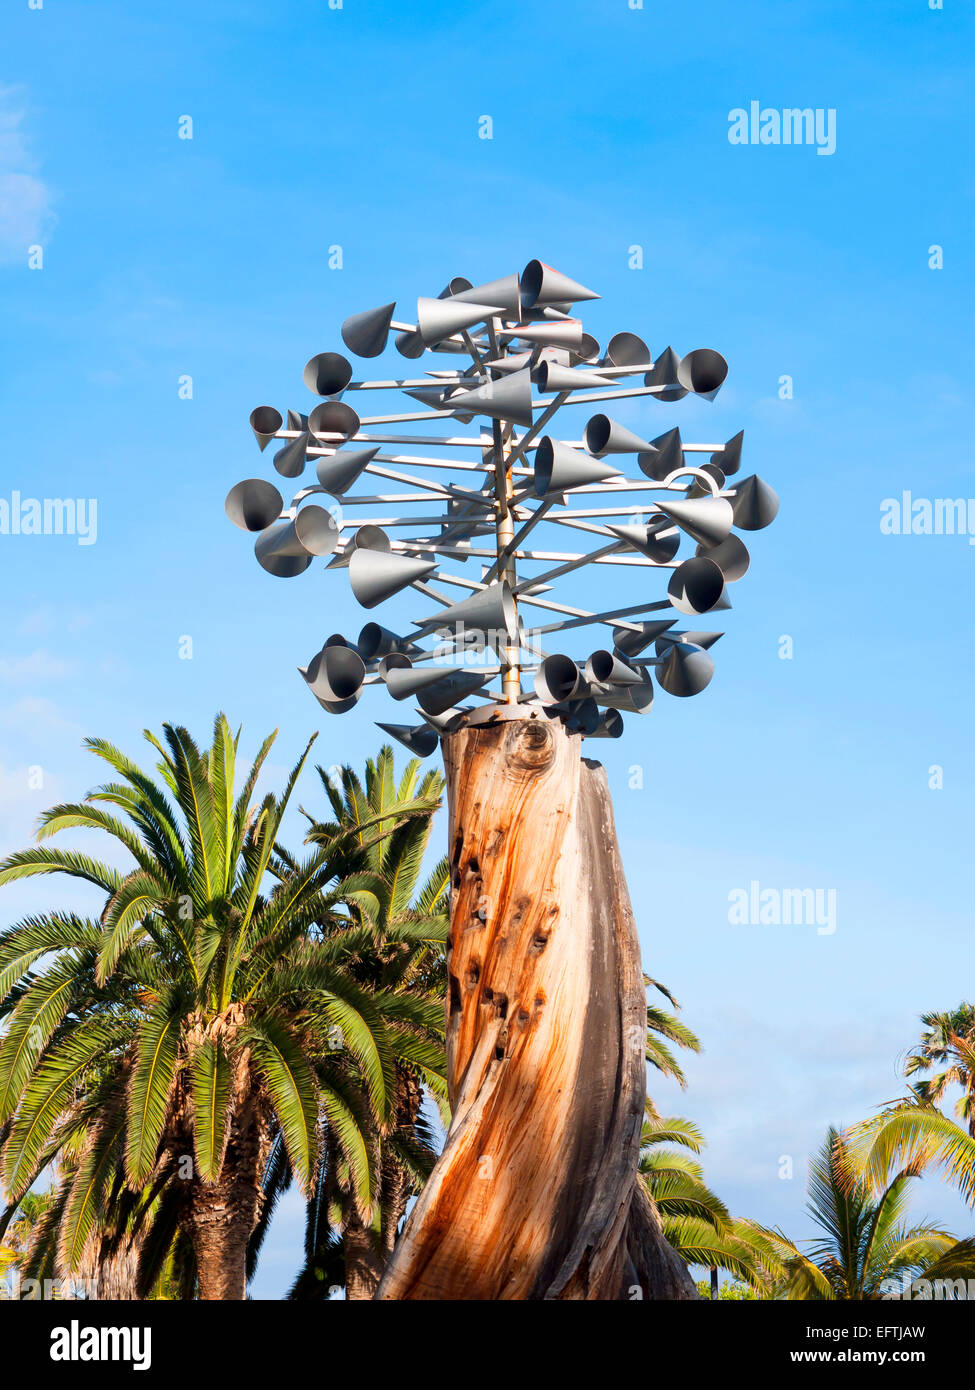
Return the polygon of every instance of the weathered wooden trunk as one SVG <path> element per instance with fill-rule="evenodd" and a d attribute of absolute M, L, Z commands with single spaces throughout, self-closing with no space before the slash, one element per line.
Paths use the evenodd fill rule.
<path fill-rule="evenodd" d="M 416 1204 L 379 1287 L 378 1299 L 489 1300 L 693 1298 L 697 1295 L 685 1265 L 664 1240 L 656 1212 L 636 1178 L 645 1095 L 646 1001 L 635 925 L 621 865 L 604 769 L 581 757 L 581 741 L 559 722 L 510 706 L 487 722 L 469 723 L 443 739 L 449 811 L 452 886 L 447 1043 L 452 1122 L 444 1151 Z"/>

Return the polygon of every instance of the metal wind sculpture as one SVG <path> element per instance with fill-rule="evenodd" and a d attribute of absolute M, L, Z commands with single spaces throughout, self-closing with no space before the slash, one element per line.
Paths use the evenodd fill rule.
<path fill-rule="evenodd" d="M 416 699 L 424 724 L 380 726 L 422 757 L 466 714 L 458 700 L 533 704 L 588 736 L 618 737 L 624 713 L 649 711 L 656 683 L 668 694 L 688 697 L 706 688 L 714 669 L 709 649 L 721 633 L 674 630 L 675 617 L 635 621 L 651 611 L 697 616 L 730 607 L 726 587 L 748 569 L 748 552 L 732 528 L 749 531 L 768 525 L 778 509 L 774 492 L 756 476 L 739 479 L 742 433 L 723 444 L 686 444 L 677 428 L 645 440 L 604 412 L 615 400 L 644 395 L 671 402 L 691 393 L 712 400 L 726 378 L 727 365 L 718 352 L 699 348 L 680 359 L 669 347 L 654 360 L 644 340 L 627 331 L 611 337 L 604 354 L 570 309 L 596 294 L 536 260 L 522 273 L 479 286 L 454 278 L 438 298 L 419 298 L 415 323 L 397 322 L 393 303 L 352 316 L 341 326 L 344 343 L 354 354 L 371 359 L 382 352 L 392 331 L 403 356 L 458 354 L 466 363 L 415 379 L 354 381 L 350 360 L 336 352 L 320 352 L 305 365 L 303 383 L 324 400 L 306 415 L 260 406 L 250 418 L 261 449 L 278 439 L 273 465 L 284 478 L 297 479 L 313 466 L 318 480 L 297 492 L 286 510 L 278 487 L 249 478 L 232 488 L 225 507 L 234 524 L 258 533 L 255 549 L 259 563 L 275 577 L 297 577 L 318 557 L 331 556 L 329 569 L 346 569 L 354 598 L 369 611 L 409 587 L 437 606 L 405 636 L 368 621 L 355 640 L 333 635 L 300 671 L 312 692 L 330 714 L 350 710 L 370 684 L 383 684 L 395 700 Z M 551 580 L 594 564 L 623 567 L 629 580 L 663 570 L 667 597 L 647 596 L 610 611 L 590 612 L 548 597 Z M 377 390 L 401 390 L 430 409 L 361 417 L 344 399 Z M 612 637 L 577 657 L 545 650 L 548 637 L 595 625 Z M 470 421 L 487 416 L 489 432 L 420 437 L 389 432 L 388 426 Z M 556 415 L 564 405 L 592 406 L 581 440 L 557 438 Z M 540 524 L 588 550 L 531 549 L 529 536 Z M 396 482 L 405 492 L 352 491 L 371 477 Z M 475 579 L 437 567 L 441 559 L 453 566 L 480 561 L 485 572 Z M 473 648 L 495 653 L 495 666 L 471 665 Z M 449 471 L 452 481 L 416 476 L 417 468 Z M 529 624 L 525 609 L 549 614 L 556 621 Z M 468 593 L 457 601 L 433 587 L 434 582 Z M 327 508 L 312 500 L 325 494 L 340 505 Z M 695 544 L 694 554 L 679 554 L 684 539 Z M 499 676 L 500 692 L 484 689 Z M 622 471 L 635 461 L 636 478 Z"/>
<path fill-rule="evenodd" d="M 404 634 L 368 620 L 355 639 L 330 635 L 300 671 L 311 692 L 330 714 L 351 710 L 369 685 L 383 685 L 395 701 L 416 700 L 421 724 L 379 724 L 419 756 L 444 747 L 452 853 L 448 1063 L 453 1119 L 445 1150 L 418 1201 L 377 1294 L 382 1298 L 597 1298 L 629 1296 L 694 1297 L 686 1270 L 667 1245 L 635 1172 L 645 1084 L 642 1038 L 646 1007 L 637 942 L 602 769 L 578 756 L 582 737 L 619 737 L 624 714 L 650 711 L 656 686 L 676 698 L 694 695 L 710 684 L 717 632 L 677 628 L 678 621 L 730 609 L 727 588 L 749 569 L 748 551 L 736 531 L 760 530 L 776 517 L 778 497 L 758 476 L 740 477 L 743 433 L 723 443 L 687 443 L 676 426 L 648 440 L 613 418 L 613 402 L 644 395 L 666 404 L 692 394 L 712 401 L 728 375 L 724 357 L 710 349 L 656 355 L 634 332 L 617 332 L 601 350 L 572 308 L 599 295 L 536 259 L 521 272 L 477 286 L 455 277 L 436 298 L 419 298 L 414 322 L 398 321 L 394 302 L 348 317 L 340 329 L 347 350 L 365 359 L 382 355 L 391 334 L 404 358 L 456 356 L 459 364 L 396 380 L 354 380 L 351 362 L 335 350 L 318 353 L 304 366 L 304 385 L 321 400 L 307 414 L 260 405 L 249 421 L 262 451 L 275 440 L 274 467 L 286 480 L 316 474 L 286 505 L 277 486 L 257 478 L 237 483 L 225 501 L 229 518 L 256 536 L 256 559 L 272 576 L 295 578 L 324 556 L 329 570 L 345 570 L 355 599 L 366 610 L 413 589 L 428 606 Z M 587 567 L 628 577 L 625 602 L 599 612 L 554 598 L 552 582 Z M 424 407 L 371 415 L 356 409 L 364 392 L 399 390 Z M 559 410 L 589 406 L 581 437 L 557 436 Z M 588 629 L 601 635 L 572 653 L 551 650 Z M 501 1176 L 493 1187 L 479 1181 L 485 1154 Z M 369 491 L 372 478 L 397 485 L 394 491 Z M 471 560 L 482 570 L 476 577 L 456 572 Z"/>

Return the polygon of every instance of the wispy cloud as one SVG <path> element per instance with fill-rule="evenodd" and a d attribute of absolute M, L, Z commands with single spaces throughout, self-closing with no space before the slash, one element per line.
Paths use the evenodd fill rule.
<path fill-rule="evenodd" d="M 73 664 L 55 656 L 41 648 L 19 657 L 0 657 L 0 682 L 12 684 L 60 679 L 70 674 L 74 668 Z"/>
<path fill-rule="evenodd" d="M 26 258 L 27 247 L 42 242 L 54 222 L 51 191 L 37 173 L 37 164 L 31 153 L 23 127 L 27 113 L 23 90 L 18 87 L 0 84 L 0 262 L 9 262 Z"/>

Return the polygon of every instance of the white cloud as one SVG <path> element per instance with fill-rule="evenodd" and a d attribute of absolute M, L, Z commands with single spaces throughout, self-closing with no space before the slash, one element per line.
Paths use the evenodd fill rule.
<path fill-rule="evenodd" d="M 50 733 L 68 733 L 78 737 L 85 732 L 81 727 L 65 716 L 54 701 L 46 697 L 26 695 L 6 705 L 0 706 L 0 728 L 36 735 L 41 732 Z"/>
<path fill-rule="evenodd" d="M 26 260 L 27 247 L 43 241 L 53 224 L 52 198 L 47 185 L 37 176 L 36 163 L 32 156 L 22 127 L 27 113 L 20 88 L 0 85 L 0 261 Z"/>
<path fill-rule="evenodd" d="M 53 656 L 43 649 L 38 649 L 25 656 L 13 658 L 0 657 L 0 681 L 10 684 L 60 679 L 70 674 L 73 669 L 73 664 Z"/>

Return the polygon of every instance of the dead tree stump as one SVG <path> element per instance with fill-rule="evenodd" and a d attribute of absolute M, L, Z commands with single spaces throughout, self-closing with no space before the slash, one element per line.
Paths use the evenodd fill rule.
<path fill-rule="evenodd" d="M 698 1296 L 685 1265 L 664 1240 L 658 1215 L 636 1176 L 645 1094 L 646 999 L 636 929 L 618 849 L 606 774 L 600 764 L 581 758 L 581 739 L 555 721 L 509 706 L 485 722 L 470 722 L 444 738 L 451 859 L 451 915 L 447 1033 L 448 1075 L 453 1116 L 446 1146 L 405 1227 L 376 1295 L 378 1299 L 481 1300 L 608 1299 L 647 1298 L 689 1299 Z"/>

